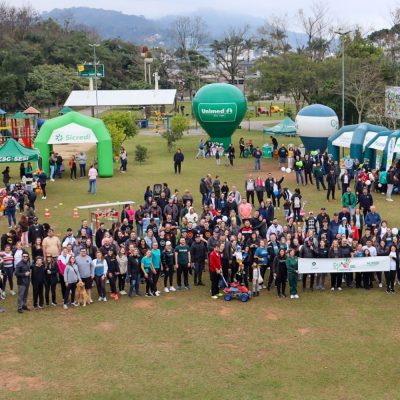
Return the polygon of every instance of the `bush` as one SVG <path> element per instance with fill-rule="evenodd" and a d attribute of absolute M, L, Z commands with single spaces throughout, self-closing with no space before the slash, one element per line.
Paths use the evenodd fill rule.
<path fill-rule="evenodd" d="M 149 156 L 147 154 L 147 147 L 141 145 L 137 145 L 136 148 L 135 152 L 135 156 L 134 160 L 139 162 L 140 164 L 148 159 Z"/>
<path fill-rule="evenodd" d="M 179 133 L 176 132 L 171 130 L 168 130 L 160 134 L 162 137 L 167 140 L 167 147 L 169 152 L 170 152 L 172 148 L 178 140 L 182 138 L 183 134 L 183 132 Z"/>
<path fill-rule="evenodd" d="M 288 118 L 294 119 L 294 112 L 292 108 L 290 107 L 292 106 L 285 106 L 284 109 L 284 115 L 290 117 Z"/>
<path fill-rule="evenodd" d="M 255 103 L 254 102 L 259 100 L 259 95 L 252 93 L 247 96 L 247 101 L 251 103 Z"/>
<path fill-rule="evenodd" d="M 188 119 L 180 114 L 178 114 L 171 119 L 170 125 L 170 129 L 160 134 L 162 137 L 167 140 L 167 146 L 169 153 L 175 144 L 175 143 L 182 138 L 184 132 L 188 127 Z"/>

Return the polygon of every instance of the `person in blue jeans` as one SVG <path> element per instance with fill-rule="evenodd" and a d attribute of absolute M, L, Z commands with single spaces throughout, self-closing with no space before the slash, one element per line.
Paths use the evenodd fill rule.
<path fill-rule="evenodd" d="M 13 196 L 11 192 L 10 191 L 4 199 L 2 204 L 5 208 L 7 215 L 9 224 L 8 228 L 12 228 L 12 222 L 14 222 L 14 224 L 15 228 L 17 224 L 16 221 L 16 211 L 17 199 Z"/>
<path fill-rule="evenodd" d="M 93 165 L 91 165 L 88 173 L 89 177 L 89 181 L 90 187 L 88 193 L 91 193 L 92 189 L 92 185 L 93 187 L 93 194 L 96 195 L 97 193 L 97 187 L 96 185 L 97 181 L 97 177 L 98 173 L 96 169 L 95 169 Z"/>
<path fill-rule="evenodd" d="M 257 147 L 253 154 L 255 158 L 255 170 L 256 172 L 259 171 L 261 172 L 261 159 L 262 153 L 259 147 Z"/>
<path fill-rule="evenodd" d="M 304 169 L 303 162 L 301 161 L 299 156 L 296 156 L 295 164 L 295 168 L 296 176 L 297 186 L 299 186 L 299 177 L 300 175 L 302 185 L 304 185 L 303 170 Z"/>
<path fill-rule="evenodd" d="M 206 156 L 205 158 L 204 143 L 202 138 L 199 143 L 199 151 L 196 157 L 196 160 L 199 156 L 199 155 L 203 154 L 203 157 L 205 160 Z"/>

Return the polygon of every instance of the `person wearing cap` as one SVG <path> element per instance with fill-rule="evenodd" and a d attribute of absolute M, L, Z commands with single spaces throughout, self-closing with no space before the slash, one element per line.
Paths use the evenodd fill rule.
<path fill-rule="evenodd" d="M 186 243 L 184 238 L 182 236 L 180 239 L 179 245 L 175 247 L 175 267 L 177 270 L 177 279 L 178 289 L 181 290 L 182 286 L 181 282 L 182 272 L 184 276 L 184 284 L 186 289 L 190 290 L 189 282 L 188 277 L 191 264 L 190 248 Z"/>
<path fill-rule="evenodd" d="M 328 221 L 328 226 L 330 222 L 330 217 L 326 212 L 326 208 L 324 207 L 322 207 L 319 214 L 318 213 L 317 218 L 319 223 L 320 229 L 323 225 L 323 221 L 326 220 Z"/>
<path fill-rule="evenodd" d="M 320 226 L 318 220 L 314 215 L 313 211 L 310 211 L 309 214 L 308 218 L 305 220 L 303 230 L 306 234 L 311 230 L 315 232 L 316 233 L 318 233 L 320 229 Z"/>
<path fill-rule="evenodd" d="M 216 244 L 219 243 L 219 230 L 217 227 L 213 232 L 213 236 L 208 239 L 207 247 L 209 255 L 213 251 Z"/>
<path fill-rule="evenodd" d="M 73 236 L 73 232 L 72 228 L 68 228 L 67 230 L 67 234 L 62 240 L 62 247 L 67 247 L 68 244 L 74 244 L 74 243 L 76 239 L 74 235 Z"/>
<path fill-rule="evenodd" d="M 206 286 L 202 281 L 202 274 L 204 269 L 205 261 L 207 254 L 206 248 L 201 240 L 201 235 L 197 234 L 195 237 L 195 241 L 190 248 L 190 253 L 191 257 L 192 267 L 194 270 L 194 286 L 200 285 L 201 286 Z"/>
<path fill-rule="evenodd" d="M 43 239 L 44 235 L 43 232 L 43 228 L 41 224 L 39 224 L 38 217 L 34 217 L 33 220 L 33 224 L 29 227 L 28 232 L 28 241 L 31 246 L 34 244 L 37 237 Z"/>
<path fill-rule="evenodd" d="M 339 221 L 341 221 L 345 216 L 347 219 L 347 221 L 349 221 L 351 217 L 351 216 L 347 208 L 348 207 L 343 206 L 342 209 L 341 213 L 340 211 L 338 218 L 339 216 Z"/>
<path fill-rule="evenodd" d="M 218 242 L 210 254 L 209 264 L 211 283 L 211 298 L 216 299 L 223 295 L 219 293 L 219 281 L 222 270 L 221 258 L 219 250 L 220 250 L 220 246 Z"/>
<path fill-rule="evenodd" d="M 370 210 L 373 205 L 373 198 L 371 194 L 369 192 L 368 194 L 368 189 L 365 187 L 364 186 L 362 194 L 360 195 L 359 200 L 360 205 L 359 206 L 362 211 L 363 211 L 364 219 L 365 219 Z"/>

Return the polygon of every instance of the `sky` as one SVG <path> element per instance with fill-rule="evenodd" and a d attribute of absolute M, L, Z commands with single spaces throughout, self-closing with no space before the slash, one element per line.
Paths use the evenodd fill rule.
<path fill-rule="evenodd" d="M 172 15 L 195 11 L 199 8 L 212 8 L 262 17 L 266 16 L 270 13 L 277 15 L 283 15 L 290 10 L 296 10 L 301 7 L 306 11 L 316 1 L 310 0 L 286 0 L 281 2 L 261 0 L 253 0 L 247 3 L 242 0 L 203 0 L 196 2 L 184 0 L 112 0 L 98 0 L 92 4 L 78 0 L 51 0 L 36 0 L 30 2 L 40 11 L 50 11 L 54 8 L 78 7 L 83 6 L 96 8 L 111 9 L 122 12 L 126 14 L 143 15 L 148 18 L 155 19 L 167 15 Z M 331 16 L 337 20 L 344 21 L 350 25 L 358 24 L 368 29 L 377 30 L 391 26 L 388 21 L 389 9 L 394 9 L 399 3 L 392 0 L 383 0 L 378 2 L 371 0 L 335 0 L 326 2 L 329 6 Z M 18 5 L 26 4 L 27 0 L 14 0 L 11 4 Z M 289 29 L 295 31 L 300 31 L 293 21 L 293 25 Z"/>

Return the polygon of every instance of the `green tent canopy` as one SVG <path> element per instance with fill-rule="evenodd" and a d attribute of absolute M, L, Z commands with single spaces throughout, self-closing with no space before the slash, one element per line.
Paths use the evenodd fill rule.
<path fill-rule="evenodd" d="M 19 112 L 12 117 L 11 118 L 12 120 L 21 119 L 29 119 L 31 118 L 22 112 Z"/>
<path fill-rule="evenodd" d="M 10 138 L 4 145 L 0 147 L 0 163 L 10 163 L 31 162 L 38 161 L 40 156 L 40 152 L 38 149 L 34 149 L 26 147 L 20 144 L 14 139 Z"/>
<path fill-rule="evenodd" d="M 63 115 L 69 112 L 75 111 L 70 108 L 71 107 L 65 106 L 63 109 L 58 112 L 59 115 Z"/>
<path fill-rule="evenodd" d="M 296 134 L 295 123 L 291 118 L 287 117 L 284 120 L 277 125 L 273 127 L 265 128 L 263 131 L 264 134 L 270 134 L 280 136 L 295 136 Z"/>

